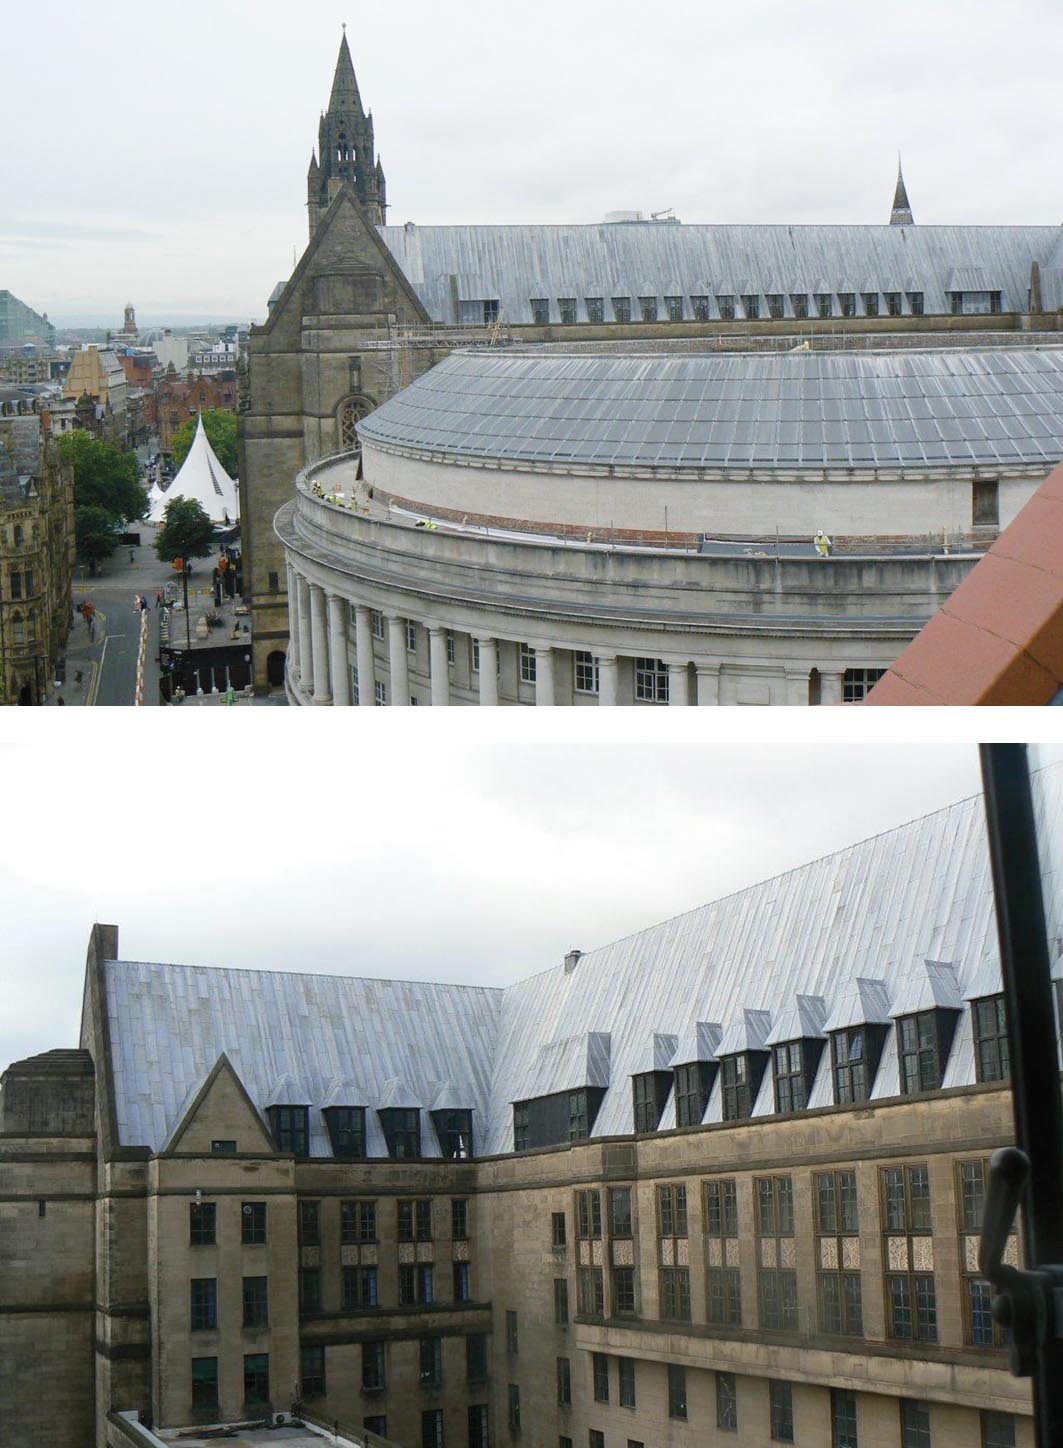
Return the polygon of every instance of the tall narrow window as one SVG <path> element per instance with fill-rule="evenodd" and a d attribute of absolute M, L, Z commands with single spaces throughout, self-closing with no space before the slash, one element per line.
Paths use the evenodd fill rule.
<path fill-rule="evenodd" d="M 375 1242 L 377 1238 L 376 1211 L 376 1202 L 367 1200 L 341 1201 L 340 1208 L 341 1245 L 348 1245 Z"/>
<path fill-rule="evenodd" d="M 216 1238 L 216 1204 L 212 1202 L 192 1202 L 190 1206 L 190 1246 L 214 1245 Z"/>
<path fill-rule="evenodd" d="M 820 1330 L 831 1335 L 860 1336 L 862 1332 L 862 1295 L 859 1265 L 859 1227 L 855 1173 L 851 1171 L 816 1173 L 813 1178 L 819 1270 L 817 1276 Z"/>
<path fill-rule="evenodd" d="M 1005 1002 L 1002 994 L 973 1002 L 972 1008 L 974 1028 L 976 1075 L 978 1082 L 1003 1081 L 1009 1079 L 1010 1067 Z"/>
<path fill-rule="evenodd" d="M 191 1359 L 192 1408 L 197 1413 L 214 1410 L 218 1408 L 218 1357 L 199 1357 Z"/>
<path fill-rule="evenodd" d="M 609 1403 L 609 1382 L 608 1355 L 595 1352 L 592 1356 L 593 1397 L 596 1402 Z"/>
<path fill-rule="evenodd" d="M 738 1222 L 735 1179 L 714 1179 L 704 1184 L 706 1250 L 707 1254 L 707 1285 L 708 1321 L 716 1325 L 727 1326 L 741 1326 L 741 1291 L 737 1236 Z"/>
<path fill-rule="evenodd" d="M 215 1278 L 207 1279 L 192 1279 L 190 1285 L 190 1331 L 214 1330 L 217 1326 L 217 1282 Z"/>
<path fill-rule="evenodd" d="M 674 1419 L 687 1420 L 687 1399 L 686 1376 L 685 1368 L 680 1365 L 668 1364 L 668 1395 L 669 1417 Z"/>
<path fill-rule="evenodd" d="M 977 480 L 972 483 L 972 526 L 977 527 L 998 527 L 1000 522 L 999 501 L 999 482 L 995 480 Z"/>
<path fill-rule="evenodd" d="M 571 1363 L 569 1358 L 558 1356 L 556 1360 L 556 1371 L 557 1401 L 560 1406 L 570 1406 L 572 1401 L 571 1390 Z"/>
<path fill-rule="evenodd" d="M 838 1387 L 834 1387 L 830 1391 L 830 1436 L 831 1448 L 861 1448 L 856 1433 L 856 1393 L 848 1393 Z"/>
<path fill-rule="evenodd" d="M 267 1238 L 267 1206 L 265 1202 L 244 1202 L 241 1208 L 241 1240 L 243 1245 L 265 1245 Z"/>
<path fill-rule="evenodd" d="M 900 1403 L 901 1429 L 901 1448 L 932 1448 L 931 1427 L 931 1413 L 929 1404 L 919 1401 L 902 1399 Z"/>
<path fill-rule="evenodd" d="M 795 1332 L 798 1325 L 796 1268 L 792 1178 L 787 1177 L 756 1178 L 757 1228 L 760 1239 L 760 1259 L 762 1264 L 759 1271 L 760 1318 L 762 1328 Z"/>
<path fill-rule="evenodd" d="M 729 1432 L 737 1431 L 738 1425 L 737 1396 L 736 1378 L 734 1373 L 726 1372 L 715 1372 L 716 1398 L 716 1420 L 718 1429 Z"/>
<path fill-rule="evenodd" d="M 620 1406 L 634 1409 L 637 1405 L 636 1384 L 636 1369 L 635 1360 L 627 1357 L 618 1357 L 618 1398 Z"/>
<path fill-rule="evenodd" d="M 300 1352 L 300 1383 L 299 1388 L 300 1396 L 306 1400 L 326 1396 L 326 1375 L 325 1348 L 321 1345 L 303 1345 Z"/>
<path fill-rule="evenodd" d="M 269 1354 L 252 1354 L 244 1356 L 244 1405 L 267 1405 L 270 1400 L 269 1369 Z"/>
<path fill-rule="evenodd" d="M 771 1436 L 774 1441 L 794 1442 L 794 1430 L 792 1396 L 792 1387 L 790 1383 L 777 1381 L 769 1381 L 769 1389 Z"/>
<path fill-rule="evenodd" d="M 935 1283 L 926 1241 L 931 1232 L 931 1207 L 928 1171 L 925 1165 L 883 1169 L 882 1173 L 885 1276 L 888 1334 L 897 1340 L 935 1342 L 937 1338 Z"/>

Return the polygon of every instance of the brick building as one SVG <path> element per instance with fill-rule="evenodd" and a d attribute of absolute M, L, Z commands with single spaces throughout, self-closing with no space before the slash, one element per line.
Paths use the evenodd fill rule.
<path fill-rule="evenodd" d="M 238 399 L 237 372 L 230 370 L 211 375 L 197 375 L 186 381 L 179 380 L 174 369 L 168 368 L 164 377 L 157 383 L 155 391 L 155 409 L 161 453 L 171 453 L 173 435 L 201 412 L 216 410 L 236 412 Z"/>
<path fill-rule="evenodd" d="M 795 1442 L 849 1448 L 1027 1448 L 1032 1442 L 1028 1386 L 1010 1376 L 975 1261 L 989 1153 L 1012 1137 L 1008 1061 L 982 801 L 974 798 L 561 964 L 505 989 L 183 967 L 120 960 L 117 928 L 96 925 L 89 944 L 80 1050 L 12 1065 L 1 1079 L 0 1154 L 7 1195 L 0 1258 L 0 1377 L 11 1447 L 127 1443 L 117 1412 L 137 1412 L 161 1433 L 303 1410 L 351 1432 L 367 1429 L 408 1448 L 668 1444 L 674 1448 Z M 1063 766 L 1035 777 L 1039 807 L 1052 818 L 1063 804 Z M 1058 937 L 1063 899 L 1053 878 L 1047 903 L 1049 939 Z"/>

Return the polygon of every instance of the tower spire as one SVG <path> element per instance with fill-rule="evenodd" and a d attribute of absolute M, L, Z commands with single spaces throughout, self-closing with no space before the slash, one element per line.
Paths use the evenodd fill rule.
<path fill-rule="evenodd" d="M 349 188 L 373 225 L 384 224 L 386 212 L 386 183 L 376 157 L 372 119 L 363 108 L 344 25 L 328 109 L 321 117 L 316 162 L 312 160 L 308 177 L 308 197 L 311 236 L 330 205 L 344 187 Z"/>
<path fill-rule="evenodd" d="M 903 176 L 900 153 L 898 153 L 898 172 L 896 189 L 890 221 L 890 225 L 910 225 L 915 224 Z"/>
<path fill-rule="evenodd" d="M 353 112 L 360 115 L 364 114 L 344 23 L 343 32 L 334 77 L 328 112 L 335 115 Z"/>

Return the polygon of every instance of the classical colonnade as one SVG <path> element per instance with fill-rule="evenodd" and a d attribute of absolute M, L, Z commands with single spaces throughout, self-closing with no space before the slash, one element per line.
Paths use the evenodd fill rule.
<path fill-rule="evenodd" d="M 287 666 L 290 691 L 298 703 L 337 706 L 409 706 L 412 700 L 409 627 L 423 628 L 428 638 L 428 686 L 433 707 L 452 703 L 453 632 L 445 623 L 399 615 L 359 602 L 309 579 L 288 561 L 287 568 L 290 632 Z M 595 688 L 577 691 L 595 697 L 600 706 L 653 702 L 675 706 L 709 706 L 736 701 L 721 697 L 721 675 L 728 665 L 673 655 L 659 660 L 659 681 L 651 698 L 637 698 L 627 668 L 635 656 L 631 650 L 611 652 L 603 643 L 589 640 L 580 652 L 593 662 Z M 478 654 L 478 702 L 482 707 L 500 704 L 499 645 L 522 648 L 534 679 L 524 680 L 538 707 L 557 704 L 562 667 L 572 668 L 573 645 L 485 632 L 469 632 Z M 785 665 L 787 703 L 808 705 L 811 667 L 796 662 Z M 821 704 L 842 703 L 844 668 L 818 668 Z M 381 659 L 375 645 L 382 640 Z M 505 702 L 532 702 L 516 698 Z"/>

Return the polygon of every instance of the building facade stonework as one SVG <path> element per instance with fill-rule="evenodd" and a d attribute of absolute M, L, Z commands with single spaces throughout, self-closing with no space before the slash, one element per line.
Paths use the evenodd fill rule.
<path fill-rule="evenodd" d="M 274 293 L 268 322 L 252 334 L 243 404 L 242 506 L 256 686 L 282 684 L 290 640 L 286 561 L 272 524 L 279 509 L 291 500 L 300 470 L 351 446 L 356 422 L 461 346 L 521 342 L 614 347 L 769 348 L 816 345 L 826 326 L 832 336 L 891 346 L 913 342 L 961 344 L 976 333 L 989 338 L 1057 327 L 1063 300 L 1063 248 L 1057 227 L 917 227 L 900 176 L 889 225 L 852 227 L 716 226 L 628 220 L 581 226 L 387 226 L 386 189 L 370 113 L 364 109 L 345 37 L 307 181 L 311 244 L 291 279 Z M 869 650 L 862 666 L 873 671 L 892 662 L 890 647 Z M 784 682 L 768 689 L 772 701 L 803 691 Z M 809 660 L 809 694 L 816 651 L 801 644 L 798 663 Z M 631 657 L 668 659 L 648 649 Z M 535 642 L 530 620 L 518 632 Z M 913 532 L 900 517 L 893 532 Z M 770 543 L 774 524 L 756 535 Z"/>
<path fill-rule="evenodd" d="M 72 582 L 75 556 L 73 473 L 62 464 L 55 441 L 44 432 L 41 417 L 35 412 L 0 414 L 0 704 L 39 704 L 50 694 L 70 627 Z"/>
<path fill-rule="evenodd" d="M 1012 1136 L 1007 1050 L 982 805 L 975 798 L 564 963 L 505 989 L 179 967 L 121 960 L 116 928 L 97 925 L 90 938 L 80 1050 L 15 1064 L 0 1085 L 0 1166 L 6 1183 L 0 1253 L 0 1378 L 13 1445 L 124 1445 L 117 1412 L 134 1412 L 166 1433 L 299 1411 L 401 1444 L 674 1444 L 795 1442 L 885 1448 L 1033 1445 L 1028 1385 L 1011 1377 L 976 1259 L 989 1155 Z M 1059 766 L 1035 777 L 1039 807 L 1052 818 L 1063 800 Z M 1053 887 L 1045 902 L 1051 939 L 1063 901 Z"/>

